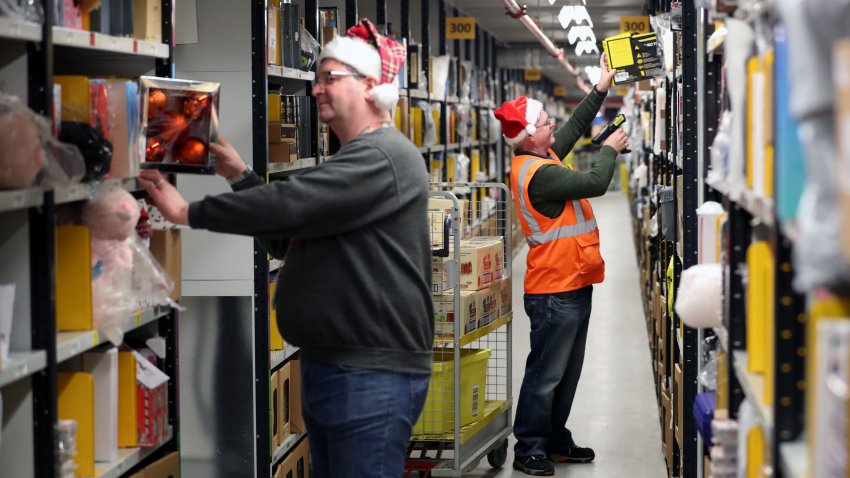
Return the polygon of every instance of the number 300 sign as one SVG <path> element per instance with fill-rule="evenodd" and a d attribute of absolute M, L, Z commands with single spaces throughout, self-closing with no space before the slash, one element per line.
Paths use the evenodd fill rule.
<path fill-rule="evenodd" d="M 650 26 L 649 17 L 645 16 L 625 16 L 621 18 L 621 33 L 648 33 L 650 30 Z"/>
<path fill-rule="evenodd" d="M 475 17 L 450 17 L 446 19 L 446 39 L 462 39 L 471 40 L 475 39 Z"/>

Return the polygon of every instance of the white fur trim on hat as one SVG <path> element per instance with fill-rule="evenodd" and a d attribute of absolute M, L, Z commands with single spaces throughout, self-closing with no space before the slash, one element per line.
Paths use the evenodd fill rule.
<path fill-rule="evenodd" d="M 377 85 L 369 91 L 370 98 L 377 108 L 384 111 L 393 111 L 399 99 L 399 90 L 397 80 L 392 83 L 388 83 Z"/>
<path fill-rule="evenodd" d="M 521 131 L 518 135 L 513 138 L 509 138 L 503 135 L 508 145 L 514 148 L 521 142 L 529 135 L 526 131 Z"/>
<path fill-rule="evenodd" d="M 349 66 L 364 76 L 371 77 L 380 81 L 382 76 L 382 67 L 381 58 L 377 50 L 372 46 L 366 42 L 360 39 L 346 36 L 336 36 L 333 40 L 325 45 L 322 49 L 318 62 L 319 65 L 324 59 L 334 59 Z"/>
<path fill-rule="evenodd" d="M 529 135 L 533 135 L 536 131 L 536 124 L 543 110 L 543 106 L 541 102 L 534 99 L 528 98 L 526 108 L 526 120 L 528 124 L 525 128 Z"/>

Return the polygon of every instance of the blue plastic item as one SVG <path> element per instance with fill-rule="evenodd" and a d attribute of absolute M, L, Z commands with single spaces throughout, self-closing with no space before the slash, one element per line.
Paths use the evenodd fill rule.
<path fill-rule="evenodd" d="M 696 395 L 693 408 L 694 416 L 696 423 L 697 429 L 707 446 L 712 446 L 712 438 L 711 425 L 716 407 L 716 392 L 704 392 Z"/>

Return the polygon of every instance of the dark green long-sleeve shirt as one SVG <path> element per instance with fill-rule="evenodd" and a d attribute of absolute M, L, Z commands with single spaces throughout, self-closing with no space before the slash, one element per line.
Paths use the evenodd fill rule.
<path fill-rule="evenodd" d="M 566 201 L 596 197 L 605 194 L 613 176 L 617 152 L 609 146 L 603 146 L 591 170 L 586 172 L 580 172 L 564 167 L 552 165 L 542 166 L 532 177 L 529 187 L 529 195 L 533 208 L 545 216 L 552 218 L 558 217 L 563 211 Z M 574 111 L 569 121 L 555 132 L 555 143 L 552 148 L 560 160 L 566 156 L 588 129 L 600 108 L 607 94 L 601 94 L 594 88 Z M 537 155 L 527 151 L 516 151 L 515 154 Z"/>

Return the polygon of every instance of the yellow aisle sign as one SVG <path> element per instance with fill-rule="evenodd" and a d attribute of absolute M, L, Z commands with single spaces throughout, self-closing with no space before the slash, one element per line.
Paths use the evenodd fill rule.
<path fill-rule="evenodd" d="M 542 78 L 542 69 L 528 68 L 524 70 L 524 81 L 540 81 Z"/>
<path fill-rule="evenodd" d="M 446 20 L 446 38 L 456 40 L 475 40 L 475 17 L 448 17 Z"/>
<path fill-rule="evenodd" d="M 623 16 L 621 19 L 621 33 L 646 33 L 650 32 L 650 22 L 648 16 Z"/>
<path fill-rule="evenodd" d="M 554 96 L 558 97 L 562 97 L 566 96 L 567 90 L 568 89 L 564 86 L 555 86 L 553 92 Z"/>

